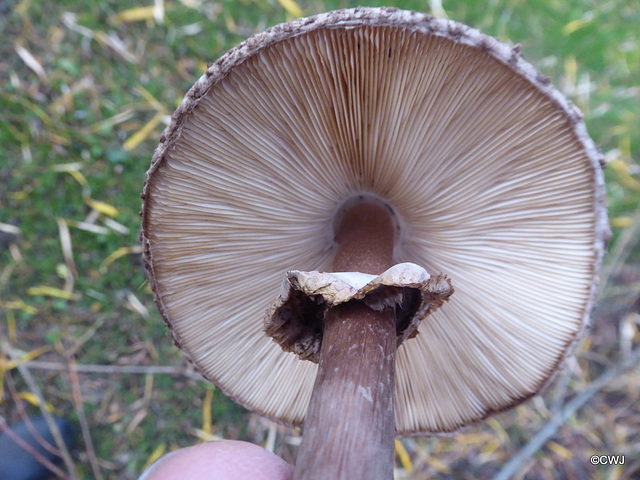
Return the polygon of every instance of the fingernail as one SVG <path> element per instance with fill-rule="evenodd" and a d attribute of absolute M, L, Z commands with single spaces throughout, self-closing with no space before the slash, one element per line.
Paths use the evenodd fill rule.
<path fill-rule="evenodd" d="M 158 459 L 149 466 L 141 475 L 137 480 L 149 480 L 152 478 L 151 476 L 155 470 L 167 460 L 171 457 L 180 452 L 176 450 L 169 453 Z"/>

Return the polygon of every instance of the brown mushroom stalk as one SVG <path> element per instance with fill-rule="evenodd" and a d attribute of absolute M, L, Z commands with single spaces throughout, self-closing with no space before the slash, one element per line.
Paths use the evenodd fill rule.
<path fill-rule="evenodd" d="M 396 318 L 394 309 L 374 310 L 357 299 L 328 309 L 325 317 L 318 372 L 307 415 L 302 443 L 298 453 L 294 478 L 307 480 L 320 479 L 388 479 L 393 477 L 393 444 L 395 433 L 394 410 L 394 382 L 396 339 Z M 393 258 L 394 225 L 388 211 L 380 206 L 368 203 L 352 206 L 344 215 L 336 232 L 338 247 L 333 266 L 335 271 L 350 271 L 378 274 L 391 267 Z"/>
<path fill-rule="evenodd" d="M 394 235 L 395 226 L 389 211 L 384 206 L 365 201 L 362 203 L 358 203 L 347 209 L 340 220 L 335 232 L 336 241 L 338 246 L 333 262 L 333 272 L 359 272 L 377 275 L 382 273 L 393 265 Z"/>
<path fill-rule="evenodd" d="M 393 477 L 395 424 L 394 419 L 394 380 L 396 349 L 394 312 L 389 309 L 377 312 L 358 301 L 352 301 L 333 308 L 327 312 L 319 366 L 295 467 L 294 480 L 348 479 L 361 480 L 389 480 Z"/>
<path fill-rule="evenodd" d="M 431 276 L 419 266 L 409 263 L 393 265 L 395 240 L 399 227 L 390 206 L 371 196 L 359 195 L 346 201 L 338 213 L 335 231 L 336 251 L 333 263 L 334 273 L 290 271 L 282 294 L 270 311 L 265 330 L 285 351 L 293 351 L 302 358 L 318 362 L 319 366 L 305 422 L 303 439 L 296 464 L 295 480 L 338 479 L 385 480 L 393 476 L 395 421 L 394 403 L 396 350 L 403 340 L 414 335 L 420 321 L 446 301 L 453 291 L 447 278 L 442 275 Z"/>

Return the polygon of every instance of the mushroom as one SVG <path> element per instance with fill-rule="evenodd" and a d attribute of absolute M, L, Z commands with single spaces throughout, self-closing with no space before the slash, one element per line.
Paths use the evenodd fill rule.
<path fill-rule="evenodd" d="M 188 93 L 159 141 L 143 192 L 143 240 L 148 273 L 158 306 L 176 343 L 201 374 L 246 408 L 285 423 L 305 425 L 295 478 L 389 478 L 393 472 L 393 435 L 449 433 L 527 400 L 545 387 L 584 330 L 595 295 L 597 274 L 608 232 L 601 156 L 587 133 L 581 113 L 520 55 L 520 47 L 509 47 L 462 24 L 422 14 L 387 8 L 358 8 L 331 12 L 279 25 L 246 40 L 213 64 Z"/>

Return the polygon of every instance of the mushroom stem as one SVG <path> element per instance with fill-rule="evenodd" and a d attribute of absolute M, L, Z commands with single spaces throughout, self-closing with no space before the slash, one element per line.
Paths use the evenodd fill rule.
<path fill-rule="evenodd" d="M 393 265 L 394 225 L 390 211 L 380 205 L 372 203 L 358 203 L 346 210 L 335 229 L 338 248 L 334 258 L 333 267 L 333 272 L 359 272 L 377 275 L 382 273 Z"/>
<path fill-rule="evenodd" d="M 299 450 L 294 476 L 295 480 L 345 479 L 356 480 L 388 480 L 393 478 L 394 444 L 395 427 L 394 410 L 396 335 L 395 311 L 391 308 L 376 312 L 357 300 L 331 308 L 326 314 L 317 376 L 305 423 L 303 440 Z M 394 226 L 389 212 L 381 206 L 363 202 L 347 210 L 336 230 L 338 247 L 334 262 L 334 271 L 355 271 L 379 275 L 393 264 Z"/>

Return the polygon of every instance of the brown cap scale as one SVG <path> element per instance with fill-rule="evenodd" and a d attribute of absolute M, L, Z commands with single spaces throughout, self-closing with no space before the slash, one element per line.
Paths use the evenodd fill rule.
<path fill-rule="evenodd" d="M 333 12 L 276 26 L 243 42 L 216 62 L 188 93 L 163 136 L 147 176 L 143 206 L 143 238 L 150 277 L 158 305 L 176 342 L 201 373 L 239 403 L 264 415 L 287 423 L 302 424 L 306 415 L 318 366 L 287 352 L 263 333 L 265 312 L 286 304 L 279 293 L 286 271 L 339 272 L 341 228 L 335 228 L 336 219 L 363 204 L 380 206 L 392 226 L 384 266 L 371 273 L 374 278 L 396 264 L 414 263 L 433 283 L 442 271 L 456 288 L 448 303 L 425 318 L 404 321 L 415 330 L 404 334 L 396 329 L 400 316 L 393 314 L 394 345 L 403 340 L 395 359 L 395 427 L 397 434 L 446 433 L 513 406 L 536 394 L 550 379 L 585 326 L 594 297 L 597 274 L 608 230 L 600 155 L 587 133 L 579 111 L 523 58 L 518 51 L 459 23 L 394 9 L 361 8 Z M 319 318 L 336 308 L 323 299 Z M 433 311 L 418 301 L 415 311 Z"/>

